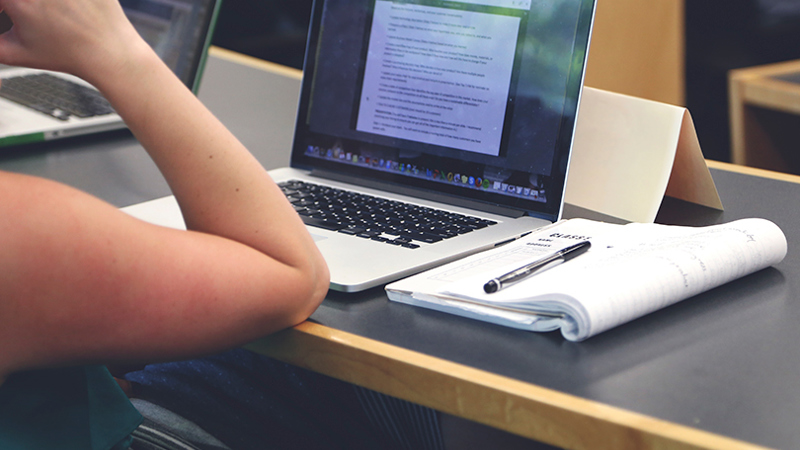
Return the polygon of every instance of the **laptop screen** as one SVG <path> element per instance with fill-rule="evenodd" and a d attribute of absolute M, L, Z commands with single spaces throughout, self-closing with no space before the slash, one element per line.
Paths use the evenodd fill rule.
<path fill-rule="evenodd" d="M 334 172 L 362 179 L 373 179 L 523 210 L 529 214 L 554 220 L 560 215 L 573 132 L 594 9 L 594 0 L 405 0 L 316 0 L 311 24 L 292 160 L 292 166 Z"/>
<path fill-rule="evenodd" d="M 208 29 L 214 25 L 219 3 L 215 0 L 119 0 L 127 16 L 139 33 L 161 58 L 187 86 L 195 88 L 200 76 L 198 69 L 203 61 L 213 30 Z"/>

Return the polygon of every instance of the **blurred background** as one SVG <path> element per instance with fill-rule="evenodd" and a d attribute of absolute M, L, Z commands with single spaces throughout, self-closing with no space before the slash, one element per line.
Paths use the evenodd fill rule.
<path fill-rule="evenodd" d="M 598 0 L 595 27 L 587 72 L 586 85 L 687 107 L 692 114 L 704 154 L 709 159 L 730 162 L 731 146 L 727 79 L 729 70 L 800 58 L 800 0 Z M 312 0 L 224 0 L 214 41 L 217 46 L 292 67 L 301 68 Z"/>

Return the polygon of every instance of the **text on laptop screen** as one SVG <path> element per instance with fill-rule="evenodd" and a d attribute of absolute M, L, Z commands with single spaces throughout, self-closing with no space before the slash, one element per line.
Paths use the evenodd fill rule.
<path fill-rule="evenodd" d="M 468 0 L 456 1 L 326 0 L 322 8 L 317 7 L 312 22 L 293 158 L 294 165 L 345 172 L 365 178 L 377 174 L 382 180 L 451 193 L 487 202 L 511 205 L 537 215 L 551 216 L 559 212 L 592 18 L 593 0 Z"/>

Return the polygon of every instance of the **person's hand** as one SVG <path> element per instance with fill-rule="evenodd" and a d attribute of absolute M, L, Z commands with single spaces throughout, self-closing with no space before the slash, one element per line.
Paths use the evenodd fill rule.
<path fill-rule="evenodd" d="M 117 0 L 0 0 L 0 9 L 10 18 L 14 25 L 10 30 L 0 36 L 0 63 L 67 72 L 87 79 L 93 76 L 107 76 L 123 69 L 132 49 L 147 46 L 130 23 Z"/>

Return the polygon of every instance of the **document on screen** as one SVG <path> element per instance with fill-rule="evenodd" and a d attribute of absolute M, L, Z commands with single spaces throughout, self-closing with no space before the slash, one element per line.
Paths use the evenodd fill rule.
<path fill-rule="evenodd" d="M 491 155 L 499 154 L 508 102 L 521 19 L 519 17 L 377 0 L 375 6 L 356 127 L 360 131 Z"/>

